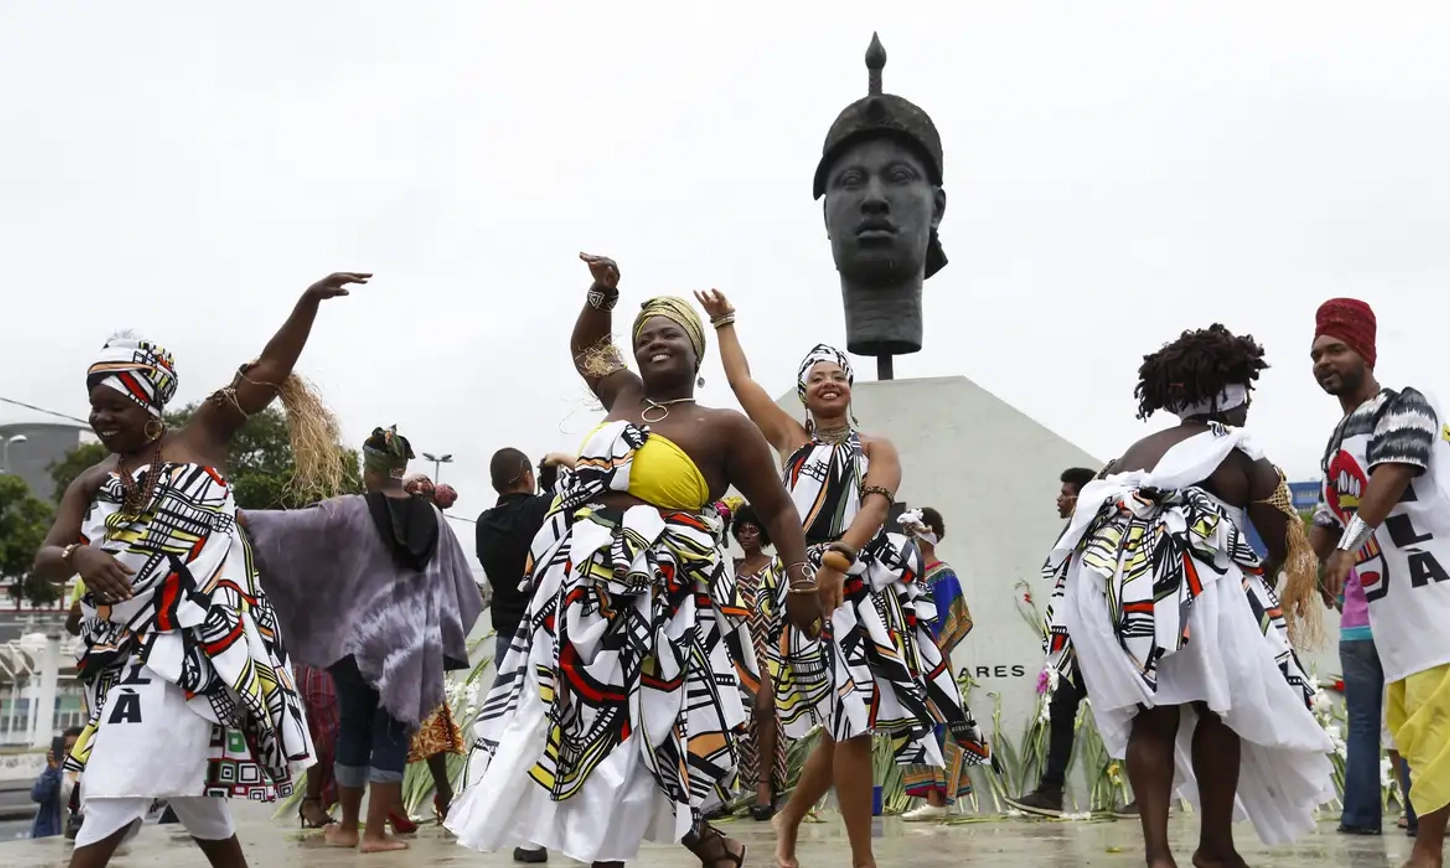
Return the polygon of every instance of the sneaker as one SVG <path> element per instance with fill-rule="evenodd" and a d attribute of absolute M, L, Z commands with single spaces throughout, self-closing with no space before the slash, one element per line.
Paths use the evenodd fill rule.
<path fill-rule="evenodd" d="M 544 847 L 534 848 L 530 848 L 516 847 L 513 852 L 513 861 L 520 863 L 533 864 L 539 864 L 546 863 L 548 859 L 547 851 Z"/>
<path fill-rule="evenodd" d="M 935 806 L 927 802 L 910 811 L 903 814 L 901 819 L 905 822 L 934 822 L 946 819 L 950 816 L 950 808 L 946 806 Z"/>
<path fill-rule="evenodd" d="M 1050 817 L 1061 817 L 1063 813 L 1063 800 L 1061 792 L 1053 792 L 1040 789 L 1018 799 L 1008 798 L 1004 800 L 1012 807 L 1029 814 Z"/>
<path fill-rule="evenodd" d="M 1129 820 L 1138 820 L 1140 817 L 1140 811 L 1135 799 L 1126 805 L 1113 811 L 1113 815 L 1116 819 Z"/>

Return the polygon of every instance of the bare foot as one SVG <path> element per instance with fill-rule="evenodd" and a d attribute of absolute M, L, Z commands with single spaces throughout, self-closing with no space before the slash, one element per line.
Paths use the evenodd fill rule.
<path fill-rule="evenodd" d="M 772 825 L 777 835 L 777 842 L 775 856 L 777 868 L 799 868 L 799 863 L 795 854 L 799 824 L 794 822 L 787 823 L 787 814 L 779 813 L 772 820 Z"/>
<path fill-rule="evenodd" d="M 1234 850 L 1230 849 L 1226 855 L 1221 855 L 1201 848 L 1195 852 L 1191 863 L 1198 868 L 1249 868 L 1244 859 Z"/>
<path fill-rule="evenodd" d="M 1171 856 L 1160 859 L 1150 859 L 1147 864 L 1149 868 L 1177 868 L 1177 863 Z"/>
<path fill-rule="evenodd" d="M 355 829 L 350 831 L 344 830 L 340 824 L 334 823 L 324 827 L 323 836 L 327 846 L 351 849 L 357 847 L 359 842 L 359 832 Z"/>
<path fill-rule="evenodd" d="M 1439 858 L 1432 856 L 1426 856 L 1417 851 L 1412 851 L 1411 857 L 1401 868 L 1442 868 L 1443 864 L 1443 857 Z"/>
<path fill-rule="evenodd" d="M 364 836 L 359 849 L 361 853 L 389 852 L 409 849 L 409 843 L 389 834 L 385 833 L 379 837 Z"/>

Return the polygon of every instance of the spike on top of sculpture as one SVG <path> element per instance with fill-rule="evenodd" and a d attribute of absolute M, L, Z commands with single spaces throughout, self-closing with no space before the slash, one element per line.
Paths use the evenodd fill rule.
<path fill-rule="evenodd" d="M 825 197 L 824 212 L 845 302 L 849 352 L 878 357 L 884 380 L 890 377 L 890 356 L 920 351 L 922 330 L 921 284 L 948 264 L 938 237 L 938 226 L 945 209 L 942 142 L 933 121 L 923 109 L 903 97 L 884 92 L 882 78 L 887 55 L 878 35 L 874 34 L 864 57 L 868 73 L 868 94 L 841 110 L 827 134 L 814 178 L 814 199 Z"/>

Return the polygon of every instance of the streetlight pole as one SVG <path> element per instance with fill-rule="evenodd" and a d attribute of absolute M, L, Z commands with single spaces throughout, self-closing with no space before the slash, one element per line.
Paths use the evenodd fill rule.
<path fill-rule="evenodd" d="M 28 438 L 23 434 L 19 434 L 8 437 L 0 435 L 0 455 L 0 473 L 10 473 L 9 454 L 10 444 L 26 442 Z"/>
<path fill-rule="evenodd" d="M 435 466 L 435 473 L 433 477 L 433 481 L 436 485 L 441 482 L 441 465 L 453 462 L 454 458 L 451 453 L 436 456 L 427 452 L 423 452 L 422 456 L 424 460 L 433 462 Z"/>

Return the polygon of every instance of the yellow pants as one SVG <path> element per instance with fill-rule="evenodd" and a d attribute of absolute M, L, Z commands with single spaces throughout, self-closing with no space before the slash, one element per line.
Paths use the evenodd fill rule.
<path fill-rule="evenodd" d="M 1389 684 L 1387 694 L 1386 722 L 1399 752 L 1409 766 L 1412 782 L 1409 798 L 1418 815 L 1425 816 L 1450 805 L 1450 664 L 1443 664 Z"/>

